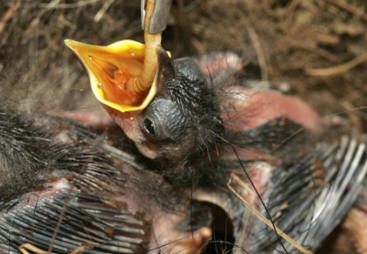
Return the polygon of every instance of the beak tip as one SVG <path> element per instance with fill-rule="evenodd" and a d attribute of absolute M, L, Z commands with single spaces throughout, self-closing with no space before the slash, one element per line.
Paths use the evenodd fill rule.
<path fill-rule="evenodd" d="M 64 42 L 66 45 L 69 45 L 71 41 L 71 39 L 65 39 Z"/>
<path fill-rule="evenodd" d="M 64 42 L 67 47 L 74 51 L 75 49 L 76 41 L 69 39 L 65 39 Z"/>

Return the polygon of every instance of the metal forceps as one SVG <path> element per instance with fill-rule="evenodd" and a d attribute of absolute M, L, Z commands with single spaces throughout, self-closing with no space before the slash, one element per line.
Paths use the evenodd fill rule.
<path fill-rule="evenodd" d="M 142 29 L 152 34 L 158 33 L 164 31 L 167 25 L 172 0 L 153 0 L 154 2 L 154 10 L 150 19 L 149 27 L 145 27 L 144 23 L 146 11 L 146 2 L 149 1 L 153 1 L 151 0 L 141 0 L 141 19 Z"/>

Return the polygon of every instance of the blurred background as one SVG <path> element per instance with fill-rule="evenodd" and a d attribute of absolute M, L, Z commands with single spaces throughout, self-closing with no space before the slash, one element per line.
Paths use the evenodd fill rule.
<path fill-rule="evenodd" d="M 235 50 L 252 62 L 245 70 L 243 79 L 260 79 L 274 83 L 276 87 L 288 93 L 302 97 L 323 115 L 341 114 L 353 121 L 356 126 L 367 131 L 367 1 L 363 0 L 202 0 L 174 0 L 168 27 L 163 36 L 163 45 L 177 57 L 199 54 L 212 50 L 225 49 Z M 91 94 L 87 75 L 78 59 L 65 46 L 62 40 L 69 38 L 89 43 L 105 45 L 123 39 L 133 39 L 143 42 L 143 33 L 140 26 L 140 0 L 81 0 L 77 1 L 65 0 L 0 0 L 0 107 L 35 112 L 61 111 L 68 110 L 99 111 L 100 107 Z"/>

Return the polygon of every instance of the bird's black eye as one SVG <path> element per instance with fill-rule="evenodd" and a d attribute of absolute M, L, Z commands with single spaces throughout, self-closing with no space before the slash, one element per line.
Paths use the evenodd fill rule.
<path fill-rule="evenodd" d="M 186 132 L 187 126 L 187 118 L 183 114 L 176 104 L 170 100 L 161 98 L 154 99 L 152 102 L 144 111 L 141 118 L 141 127 L 146 134 L 150 137 L 156 140 L 176 141 Z"/>
<path fill-rule="evenodd" d="M 155 131 L 153 123 L 151 119 L 147 118 L 145 118 L 144 121 L 144 128 L 148 134 L 152 135 L 153 136 L 155 135 Z"/>

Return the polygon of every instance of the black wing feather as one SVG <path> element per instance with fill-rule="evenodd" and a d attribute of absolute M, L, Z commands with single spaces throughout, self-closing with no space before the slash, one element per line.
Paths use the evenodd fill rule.
<path fill-rule="evenodd" d="M 265 200 L 276 225 L 296 241 L 311 250 L 316 250 L 326 238 L 342 220 L 356 199 L 367 171 L 367 159 L 366 144 L 357 139 L 343 136 L 339 142 L 332 144 L 320 144 L 315 150 L 292 162 L 284 165 L 276 169 L 272 177 L 271 184 L 265 195 Z M 278 253 L 282 251 L 274 231 L 261 222 L 256 224 L 250 246 L 250 253 Z M 299 253 L 295 246 L 283 240 L 282 241 L 289 253 Z M 322 170 L 321 176 L 315 173 Z"/>

